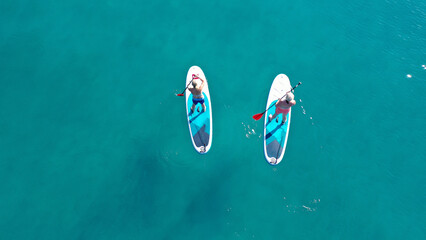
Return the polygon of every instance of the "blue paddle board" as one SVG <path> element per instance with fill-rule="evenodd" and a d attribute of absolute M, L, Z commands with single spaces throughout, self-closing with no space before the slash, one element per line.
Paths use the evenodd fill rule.
<path fill-rule="evenodd" d="M 272 119 L 272 121 L 269 121 L 269 116 L 270 114 L 274 115 L 276 109 L 275 105 L 278 99 L 284 96 L 286 92 L 291 90 L 291 86 L 289 78 L 284 74 L 278 74 L 275 78 L 271 86 L 267 102 L 266 109 L 270 108 L 267 112 L 265 116 L 264 131 L 264 154 L 266 159 L 268 163 L 272 165 L 276 165 L 280 163 L 283 158 L 285 152 L 288 136 L 290 126 L 291 112 L 291 108 L 287 115 L 287 121 L 283 124 L 281 123 L 283 118 L 282 113 L 275 117 L 279 119 L 277 124 L 276 119 Z"/>
<path fill-rule="evenodd" d="M 212 136 L 213 132 L 212 123 L 212 113 L 211 102 L 207 80 L 203 72 L 200 67 L 196 66 L 192 66 L 189 70 L 187 74 L 186 83 L 186 87 L 191 82 L 193 74 L 205 81 L 204 87 L 203 88 L 204 102 L 206 106 L 206 111 L 203 112 L 201 104 L 197 104 L 194 112 L 191 112 L 191 108 L 193 104 L 192 97 L 192 93 L 188 89 L 185 91 L 186 101 L 186 111 L 189 129 L 191 140 L 196 151 L 201 154 L 205 154 L 210 150 L 212 142 Z"/>

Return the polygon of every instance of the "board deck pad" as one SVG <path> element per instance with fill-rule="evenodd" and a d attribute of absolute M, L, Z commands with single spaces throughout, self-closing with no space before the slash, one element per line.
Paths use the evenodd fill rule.
<path fill-rule="evenodd" d="M 286 115 L 287 121 L 282 125 L 283 114 L 279 114 L 276 118 L 272 119 L 272 121 L 269 120 L 269 115 L 274 115 L 276 110 L 276 106 L 275 105 L 278 99 L 284 96 L 285 93 L 291 89 L 289 78 L 284 74 L 277 75 L 272 84 L 268 97 L 266 108 L 272 107 L 265 113 L 264 134 L 264 152 L 265 158 L 269 164 L 276 165 L 280 163 L 283 158 L 285 152 L 287 141 L 290 124 L 291 116 L 291 109 Z M 276 119 L 279 119 L 277 124 Z"/>
<path fill-rule="evenodd" d="M 287 120 L 283 126 L 282 121 L 282 113 L 277 116 L 278 120 L 278 124 L 274 118 L 272 121 L 268 121 L 266 125 L 265 137 L 267 154 L 270 158 L 274 157 L 275 159 L 279 159 L 285 149 L 284 148 L 284 143 L 286 139 L 288 128 L 289 123 L 288 118 L 289 120 L 292 112 L 286 113 Z M 275 106 L 276 100 L 269 106 L 274 105 L 268 111 L 266 116 L 267 118 L 270 114 L 274 115 L 276 107 Z"/>
<path fill-rule="evenodd" d="M 188 115 L 189 122 L 191 130 L 192 137 L 196 146 L 199 147 L 205 147 L 209 145 L 210 135 L 210 107 L 209 102 L 205 100 L 206 109 L 203 113 L 201 104 L 197 104 L 193 113 L 189 112 Z M 190 109 L 192 106 L 192 94 L 190 94 L 187 104 L 187 108 Z M 204 99 L 208 99 L 205 93 L 203 93 Z M 198 108 L 200 112 L 197 111 Z"/>
<path fill-rule="evenodd" d="M 193 104 L 193 96 L 191 92 L 187 89 L 185 92 L 186 98 L 186 110 L 189 129 L 191 140 L 193 145 L 195 149 L 198 153 L 203 154 L 207 153 L 211 149 L 213 131 L 212 124 L 212 113 L 211 102 L 207 80 L 202 70 L 197 66 L 192 66 L 188 71 L 186 81 L 186 86 L 191 83 L 192 77 L 194 75 L 204 80 L 205 81 L 204 86 L 202 91 L 204 99 L 204 104 L 206 105 L 206 109 L 203 113 L 201 104 L 197 103 L 193 113 L 190 110 Z M 199 112 L 197 111 L 199 108 Z"/>

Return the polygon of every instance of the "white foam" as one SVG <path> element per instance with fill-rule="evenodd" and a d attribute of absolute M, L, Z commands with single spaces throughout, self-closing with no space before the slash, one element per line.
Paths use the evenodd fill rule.
<path fill-rule="evenodd" d="M 312 209 L 311 208 L 304 205 L 301 206 L 306 209 L 308 211 L 312 211 Z"/>

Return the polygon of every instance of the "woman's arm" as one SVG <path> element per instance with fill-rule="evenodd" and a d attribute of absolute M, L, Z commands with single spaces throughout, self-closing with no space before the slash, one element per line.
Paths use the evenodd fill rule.
<path fill-rule="evenodd" d="M 199 88 L 200 92 L 202 90 L 205 84 L 205 81 L 203 79 L 199 78 L 202 82 Z"/>

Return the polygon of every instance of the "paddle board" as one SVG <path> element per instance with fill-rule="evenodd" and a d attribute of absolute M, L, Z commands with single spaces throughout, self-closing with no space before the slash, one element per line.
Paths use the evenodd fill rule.
<path fill-rule="evenodd" d="M 287 115 L 287 121 L 283 124 L 281 123 L 283 117 L 281 113 L 275 118 L 278 118 L 278 123 L 277 124 L 276 119 L 272 119 L 272 121 L 269 121 L 269 116 L 270 114 L 274 115 L 276 109 L 275 105 L 278 99 L 282 97 L 288 91 L 292 89 L 289 78 L 284 74 L 278 74 L 275 78 L 270 89 L 267 102 L 266 109 L 270 108 L 265 115 L 264 132 L 264 154 L 266 159 L 268 163 L 272 165 L 276 165 L 280 163 L 283 158 L 286 147 L 290 124 L 291 114 L 291 108 Z"/>
<path fill-rule="evenodd" d="M 192 66 L 189 70 L 187 74 L 186 81 L 186 87 L 191 82 L 193 74 L 206 81 L 203 88 L 204 102 L 206 106 L 206 111 L 203 113 L 201 104 L 197 104 L 194 112 L 191 112 L 191 108 L 193 104 L 192 98 L 192 94 L 187 88 L 185 93 L 186 101 L 186 111 L 189 129 L 191 140 L 196 151 L 201 154 L 205 154 L 210 150 L 212 142 L 212 136 L 213 132 L 212 125 L 212 113 L 211 102 L 207 80 L 203 72 L 200 67 L 196 66 Z M 197 109 L 201 110 L 198 113 Z"/>

